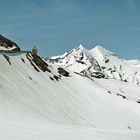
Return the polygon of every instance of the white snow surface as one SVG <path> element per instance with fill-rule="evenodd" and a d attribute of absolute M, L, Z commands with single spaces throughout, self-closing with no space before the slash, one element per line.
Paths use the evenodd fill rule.
<path fill-rule="evenodd" d="M 0 46 L 0 51 L 10 51 L 16 49 L 14 48 L 18 48 L 14 45 L 11 47 L 7 47 L 7 48 L 3 46 Z"/>
<path fill-rule="evenodd" d="M 34 62 L 30 54 L 31 62 L 27 58 L 27 53 L 18 53 L 0 53 L 0 139 L 5 140 L 71 140 L 112 140 L 140 140 L 140 86 L 136 84 L 114 79 L 106 79 L 102 78 L 98 79 L 93 77 L 92 79 L 78 73 L 77 74 L 67 68 L 62 67 L 71 75 L 67 77 L 58 73 L 58 66 L 47 61 L 48 69 L 52 72 L 43 72 Z M 84 62 L 90 65 L 91 62 L 86 61 L 88 57 L 92 62 L 93 67 L 96 67 L 95 71 L 99 71 L 98 61 L 92 57 L 93 53 L 89 55 L 89 51 L 80 46 L 80 50 L 84 53 Z M 71 58 L 75 58 L 71 55 L 68 59 L 69 63 L 73 64 Z M 80 59 L 81 55 L 79 51 L 76 59 Z M 127 62 L 125 66 L 131 63 L 132 68 L 135 63 Z M 33 63 L 39 69 L 39 73 L 33 66 Z M 58 80 L 54 78 L 54 75 L 60 78 Z M 117 59 L 112 55 L 113 61 Z M 77 68 L 76 64 L 72 67 Z M 77 54 L 77 50 L 73 53 Z M 102 61 L 102 57 L 98 58 Z M 64 65 L 65 61 L 61 61 Z M 76 72 L 79 72 L 79 67 Z"/>

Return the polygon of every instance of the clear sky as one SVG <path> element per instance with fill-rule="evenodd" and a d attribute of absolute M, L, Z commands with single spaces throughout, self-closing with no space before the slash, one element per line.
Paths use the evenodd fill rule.
<path fill-rule="evenodd" d="M 45 57 L 62 54 L 66 51 L 70 50 L 78 43 L 82 43 L 86 48 L 90 49 L 97 45 L 101 45 L 106 48 L 116 53 L 121 57 L 128 59 L 133 59 L 137 58 L 140 59 L 140 0 L 0 0 L 0 33 L 11 39 L 17 43 L 24 50 L 30 50 L 35 44 L 38 48 L 40 55 Z"/>

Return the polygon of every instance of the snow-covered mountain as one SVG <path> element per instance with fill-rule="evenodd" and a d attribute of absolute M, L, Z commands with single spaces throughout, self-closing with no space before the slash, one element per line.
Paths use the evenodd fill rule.
<path fill-rule="evenodd" d="M 112 54 L 113 61 L 110 56 L 106 57 L 110 60 L 107 62 L 97 55 L 94 50 L 89 51 L 80 45 L 71 51 L 66 53 L 62 56 L 56 57 L 46 61 L 39 56 L 31 52 L 11 52 L 1 51 L 0 54 L 0 139 L 5 140 L 38 140 L 42 139 L 57 140 L 75 140 L 79 139 L 84 140 L 113 140 L 117 139 L 122 140 L 139 140 L 140 136 L 140 86 L 131 82 L 126 82 L 119 80 L 108 78 L 109 74 L 105 73 L 102 63 L 108 65 L 113 68 L 115 64 L 111 64 L 118 58 Z M 139 62 L 133 61 L 127 61 L 123 60 L 126 65 L 131 66 L 132 70 L 139 66 Z"/>
<path fill-rule="evenodd" d="M 140 85 L 140 61 L 130 61 L 119 58 L 117 55 L 106 49 L 100 46 L 96 46 L 96 47 L 90 50 L 88 50 L 85 48 L 80 44 L 78 44 L 75 48 L 61 56 L 58 56 L 52 57 L 48 60 L 51 62 L 69 69 L 75 72 L 77 72 L 92 78 L 92 77 L 101 78 L 107 78 L 121 80 L 121 81 L 134 83 Z"/>

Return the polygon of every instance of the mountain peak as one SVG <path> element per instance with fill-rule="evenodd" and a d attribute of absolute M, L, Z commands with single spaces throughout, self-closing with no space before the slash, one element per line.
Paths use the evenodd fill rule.
<path fill-rule="evenodd" d="M 98 45 L 94 47 L 95 50 L 95 48 L 100 50 L 104 49 L 106 48 L 104 48 L 100 45 Z"/>
<path fill-rule="evenodd" d="M 84 50 L 85 49 L 83 45 L 80 43 L 79 42 L 73 50 Z"/>
<path fill-rule="evenodd" d="M 91 48 L 90 52 L 93 52 L 97 51 L 103 54 L 103 55 L 108 54 L 115 54 L 109 50 L 108 50 L 105 48 L 99 45 L 95 46 L 92 50 Z"/>
<path fill-rule="evenodd" d="M 112 56 L 116 55 L 114 53 L 99 45 L 97 45 L 97 46 L 90 50 L 90 52 L 92 55 L 94 57 L 99 60 L 104 60 L 106 57 L 114 55 Z"/>

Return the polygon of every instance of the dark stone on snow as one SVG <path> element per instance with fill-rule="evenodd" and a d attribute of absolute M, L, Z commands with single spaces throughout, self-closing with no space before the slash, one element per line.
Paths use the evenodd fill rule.
<path fill-rule="evenodd" d="M 126 99 L 126 97 L 125 96 L 120 94 L 117 94 L 115 95 L 120 96 L 124 99 Z"/>
<path fill-rule="evenodd" d="M 31 64 L 38 73 L 39 71 L 39 69 L 44 72 L 47 72 L 45 71 L 50 72 L 51 72 L 49 68 L 48 69 L 48 65 L 40 56 L 31 54 L 32 53 L 27 53 L 26 56 L 28 60 L 29 60 Z"/>
<path fill-rule="evenodd" d="M 25 64 L 25 61 L 22 57 L 21 59 Z"/>
<path fill-rule="evenodd" d="M 136 100 L 138 101 L 136 102 L 140 104 L 140 100 Z"/>
<path fill-rule="evenodd" d="M 55 75 L 52 77 L 57 81 L 59 81 L 60 77 L 59 77 Z"/>
<path fill-rule="evenodd" d="M 68 77 L 69 77 L 69 72 L 68 72 L 62 68 L 60 66 L 58 69 L 58 73 L 61 75 Z"/>
<path fill-rule="evenodd" d="M 10 65 L 11 65 L 10 58 L 10 57 L 4 54 L 3 55 Z"/>
<path fill-rule="evenodd" d="M 49 78 L 53 81 L 55 80 L 53 78 L 49 76 Z"/>

